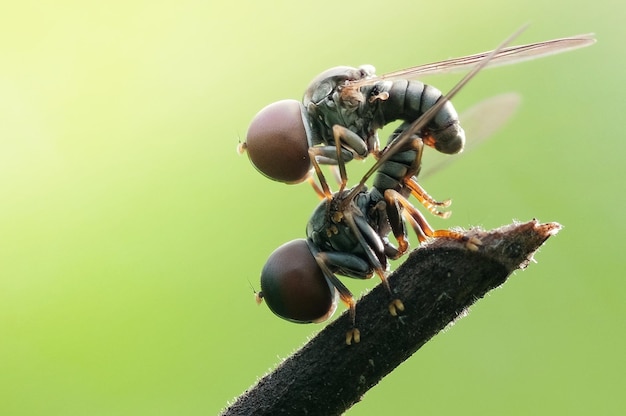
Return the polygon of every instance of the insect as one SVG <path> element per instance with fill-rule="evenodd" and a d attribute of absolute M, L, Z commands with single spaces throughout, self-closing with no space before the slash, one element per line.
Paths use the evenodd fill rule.
<path fill-rule="evenodd" d="M 266 106 L 253 118 L 247 133 L 246 141 L 239 145 L 238 151 L 247 153 L 252 163 L 260 173 L 273 180 L 288 183 L 297 183 L 312 179 L 312 164 L 308 151 L 312 149 L 318 163 L 336 165 L 340 159 L 347 162 L 353 159 L 361 159 L 373 154 L 376 158 L 380 154 L 377 130 L 393 121 L 403 120 L 397 130 L 397 134 L 407 129 L 442 97 L 441 91 L 414 79 L 420 76 L 450 72 L 470 68 L 493 52 L 486 52 L 413 67 L 376 77 L 373 66 L 365 65 L 358 68 L 342 66 L 329 69 L 316 76 L 308 87 L 301 102 L 294 100 L 282 100 Z M 447 154 L 459 153 L 464 147 L 465 135 L 452 103 L 447 102 L 418 134 L 427 145 Z M 504 48 L 494 55 L 487 66 L 510 64 L 588 46 L 595 42 L 592 35 L 587 34 Z M 341 151 L 337 153 L 335 144 L 341 142 Z"/>
<path fill-rule="evenodd" d="M 335 148 L 341 179 L 341 186 L 339 192 L 331 193 L 320 167 L 314 150 L 309 150 L 309 158 L 318 178 L 325 197 L 312 214 L 306 229 L 307 239 L 300 239 L 284 244 L 271 254 L 261 273 L 261 291 L 256 295 L 259 302 L 264 299 L 275 314 L 289 321 L 303 323 L 325 321 L 335 312 L 338 296 L 349 308 L 353 327 L 346 333 L 346 343 L 359 342 L 361 333 L 356 326 L 356 303 L 350 290 L 336 277 L 335 272 L 353 278 L 365 279 L 377 274 L 391 295 L 389 311 L 394 316 L 405 309 L 402 300 L 395 298 L 386 278 L 388 259 L 395 259 L 406 253 L 408 247 L 406 226 L 402 214 L 408 219 L 421 242 L 430 237 L 445 237 L 463 241 L 469 249 L 477 251 L 480 241 L 450 230 L 434 230 L 419 211 L 406 199 L 412 192 L 423 205 L 428 207 L 443 205 L 430 197 L 417 183 L 416 176 L 420 171 L 424 140 L 415 132 L 421 132 L 456 93 L 497 53 L 497 49 L 476 64 L 475 68 L 444 97 L 435 104 L 407 128 L 392 136 L 387 146 L 380 152 L 378 161 L 353 189 L 345 190 L 347 179 L 344 161 L 341 157 L 341 136 L 337 136 Z M 368 191 L 364 182 L 375 173 L 372 189 Z M 392 231 L 399 246 L 392 245 L 387 236 Z"/>
<path fill-rule="evenodd" d="M 356 326 L 356 303 L 351 292 L 337 277 L 335 273 L 354 278 L 369 279 L 375 274 L 379 276 L 392 298 L 389 304 L 389 312 L 394 316 L 405 309 L 400 299 L 395 298 L 386 278 L 389 259 L 396 259 L 406 253 L 409 247 L 406 227 L 402 214 L 411 222 L 420 242 L 424 241 L 429 237 L 445 237 L 463 241 L 468 249 L 477 250 L 480 244 L 478 240 L 450 230 L 433 230 L 422 214 L 406 199 L 420 167 L 423 142 L 421 138 L 413 135 L 412 140 L 378 167 L 371 190 L 361 184 L 349 190 L 342 188 L 337 193 L 331 193 L 319 166 L 313 156 L 312 161 L 326 196 L 313 212 L 306 229 L 307 239 L 298 239 L 285 244 L 271 254 L 261 273 L 261 291 L 257 295 L 258 302 L 264 299 L 270 308 L 276 315 L 293 322 L 304 323 L 325 321 L 334 313 L 337 305 L 337 295 L 349 308 L 353 327 L 346 333 L 346 343 L 359 342 L 361 333 Z M 420 202 L 428 207 L 442 205 L 423 192 Z M 387 237 L 391 231 L 395 236 L 397 247 L 392 244 Z M 343 185 L 346 181 L 345 169 L 341 168 Z M 340 167 L 345 162 L 339 159 Z"/>

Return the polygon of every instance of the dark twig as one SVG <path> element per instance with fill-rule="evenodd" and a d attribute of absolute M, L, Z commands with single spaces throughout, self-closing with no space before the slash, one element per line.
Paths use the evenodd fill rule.
<path fill-rule="evenodd" d="M 436 334 L 466 311 L 468 307 L 491 290 L 503 284 L 514 270 L 526 267 L 535 252 L 547 238 L 559 231 L 560 225 L 556 223 L 540 224 L 535 220 L 522 224 L 514 224 L 490 231 L 470 230 L 467 235 L 479 237 L 483 244 L 478 251 L 469 251 L 458 241 L 437 239 L 412 252 L 407 259 L 389 278 L 390 284 L 404 304 L 406 309 L 401 317 L 393 317 L 386 311 L 390 296 L 380 284 L 357 303 L 357 325 L 361 331 L 361 342 L 350 346 L 345 344 L 344 336 L 351 323 L 345 313 L 241 396 L 224 411 L 222 415 L 335 415 L 343 413 L 361 398 L 363 394 L 410 356 Z"/>

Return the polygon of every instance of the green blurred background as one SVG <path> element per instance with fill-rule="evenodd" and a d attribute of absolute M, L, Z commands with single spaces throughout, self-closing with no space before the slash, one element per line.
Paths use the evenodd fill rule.
<path fill-rule="evenodd" d="M 290 187 L 263 179 L 235 149 L 253 115 L 266 104 L 284 98 L 299 98 L 312 77 L 329 66 L 371 63 L 381 72 L 491 49 L 523 23 L 532 23 L 516 44 L 595 31 L 599 41 L 593 48 L 483 72 L 454 100 L 459 111 L 500 92 L 519 91 L 524 103 L 514 119 L 492 140 L 423 182 L 434 197 L 454 199 L 452 219 L 432 222 L 439 227 L 480 225 L 489 229 L 517 220 L 559 221 L 566 227 L 536 255 L 537 262 L 472 308 L 470 315 L 431 341 L 348 412 L 352 415 L 405 414 L 622 414 L 625 408 L 624 233 L 624 110 L 626 7 L 616 0 L 577 3 L 533 0 L 506 4 L 493 0 L 433 2 L 361 1 L 274 2 L 128 1 L 121 2 L 23 1 L 2 7 L 0 26 L 0 415 L 212 415 L 324 326 L 286 323 L 255 304 L 250 284 L 258 289 L 258 274 L 270 252 L 284 242 L 303 236 L 305 224 L 318 199 L 307 185 Z M 446 91 L 460 76 L 429 77 L 427 81 Z M 358 294 L 379 282 L 346 282 Z M 370 163 L 349 165 L 352 179 Z"/>

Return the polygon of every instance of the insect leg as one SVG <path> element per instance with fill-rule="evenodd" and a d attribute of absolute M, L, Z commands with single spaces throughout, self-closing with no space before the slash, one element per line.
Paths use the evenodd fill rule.
<path fill-rule="evenodd" d="M 314 256 L 316 261 L 323 273 L 325 277 L 338 292 L 341 300 L 349 309 L 349 313 L 351 320 L 352 328 L 346 332 L 346 344 L 351 345 L 352 342 L 356 343 L 360 342 L 360 332 L 356 326 L 356 302 L 351 292 L 335 275 L 328 266 L 328 261 L 324 253 L 318 253 Z"/>
<path fill-rule="evenodd" d="M 316 183 L 314 178 L 312 177 L 314 176 L 309 175 L 306 180 L 313 188 L 315 192 L 321 200 L 326 199 L 326 194 L 325 196 L 324 192 L 320 186 Z"/>
<path fill-rule="evenodd" d="M 390 243 L 387 237 L 389 226 L 393 231 L 392 221 L 389 217 L 387 211 L 387 203 L 382 199 L 373 206 L 368 214 L 372 218 L 378 218 L 377 230 L 382 240 L 384 247 L 384 253 L 389 259 L 394 260 L 398 259 L 405 253 L 408 248 L 408 243 L 405 248 L 401 246 L 397 247 Z M 401 228 L 400 233 L 406 235 L 404 224 L 404 221 L 399 224 Z M 394 230 L 394 236 L 396 233 Z"/>
<path fill-rule="evenodd" d="M 438 207 L 448 208 L 451 204 L 451 200 L 447 199 L 440 202 L 433 199 L 421 185 L 420 186 L 415 177 L 411 177 L 404 180 L 404 184 L 411 190 L 411 194 L 430 212 L 434 215 L 444 218 L 448 218 L 452 213 L 449 211 L 440 211 L 436 208 Z"/>
<path fill-rule="evenodd" d="M 360 158 L 365 158 L 369 155 L 369 150 L 367 145 L 364 139 L 354 132 L 343 126 L 337 124 L 333 126 L 333 134 L 335 142 L 339 137 L 347 149 L 352 152 L 355 157 Z"/>
<path fill-rule="evenodd" d="M 408 237 L 404 221 L 401 215 L 402 210 L 396 199 L 386 199 L 385 207 L 388 220 L 395 238 L 398 243 L 398 251 L 400 255 L 405 254 L 409 247 Z M 386 191 L 385 195 L 387 195 Z"/>
<path fill-rule="evenodd" d="M 315 180 L 310 174 L 306 179 L 312 186 L 317 195 L 322 199 L 330 199 L 332 194 L 325 178 L 320 168 L 320 164 L 326 164 L 332 167 L 339 164 L 339 167 L 344 166 L 343 171 L 343 175 L 346 179 L 339 179 L 338 181 L 342 186 L 342 190 L 347 181 L 347 176 L 345 173 L 345 163 L 353 159 L 353 154 L 349 151 L 338 146 L 320 146 L 310 147 L 308 150 L 310 160 L 313 167 L 319 180 L 320 185 L 315 184 Z"/>
<path fill-rule="evenodd" d="M 342 137 L 347 137 L 346 131 L 354 135 L 356 134 L 346 128 L 342 126 L 338 125 L 333 125 L 333 134 L 335 139 L 335 143 L 337 155 L 337 159 L 340 177 L 340 187 L 339 192 L 342 192 L 345 188 L 348 179 L 345 167 L 345 163 L 341 156 L 341 143 Z"/>
<path fill-rule="evenodd" d="M 324 199 L 332 199 L 332 193 L 316 158 L 318 156 L 319 152 L 318 148 L 313 147 L 308 150 L 310 159 L 319 180 L 321 188 L 316 185 L 312 179 L 309 181 L 313 186 L 317 194 Z"/>
<path fill-rule="evenodd" d="M 309 157 L 320 182 L 321 189 L 309 180 L 317 194 L 324 198 L 330 199 L 332 196 L 326 180 L 320 168 L 318 158 L 325 162 L 329 162 L 332 164 L 336 164 L 339 170 L 339 174 L 340 192 L 344 190 L 348 180 L 345 165 L 346 161 L 352 160 L 353 153 L 349 153 L 346 158 L 346 151 L 342 146 L 342 141 L 346 144 L 350 152 L 355 152 L 360 156 L 365 157 L 369 153 L 362 138 L 347 128 L 340 125 L 333 125 L 333 132 L 335 143 L 334 147 L 335 151 L 334 155 L 329 154 L 330 146 L 316 147 L 309 148 Z M 359 152 L 365 152 L 363 156 Z"/>
<path fill-rule="evenodd" d="M 428 223 L 422 214 L 403 196 L 395 190 L 387 189 L 384 195 L 386 202 L 391 206 L 397 206 L 398 203 L 405 209 L 405 213 L 410 219 L 420 242 L 424 242 L 427 237 L 439 238 L 443 237 L 450 238 L 464 242 L 468 249 L 475 251 L 481 243 L 476 237 L 468 237 L 461 233 L 449 230 L 434 230 Z"/>
<path fill-rule="evenodd" d="M 421 168 L 421 162 L 424 146 L 423 140 L 417 136 L 413 136 L 410 140 L 384 163 L 380 165 L 374 180 L 374 186 L 380 190 L 387 189 L 395 189 L 406 195 L 406 192 L 402 189 L 401 185 L 406 185 L 406 187 L 415 197 L 420 203 L 434 215 L 446 218 L 451 214 L 440 211 L 437 208 L 441 207 L 446 208 L 452 203 L 449 199 L 441 202 L 434 200 L 418 183 L 416 177 L 419 173 Z M 404 127 L 400 126 L 390 138 L 390 142 L 393 142 L 395 135 L 399 135 L 404 129 L 408 127 L 408 123 L 404 123 Z"/>
<path fill-rule="evenodd" d="M 450 216 L 450 212 L 442 212 L 437 210 L 436 207 L 441 207 L 445 208 L 451 206 L 451 200 L 448 199 L 441 202 L 434 200 L 417 181 L 416 176 L 419 172 L 421 168 L 421 163 L 424 147 L 424 142 L 421 138 L 415 137 L 410 143 L 417 153 L 412 165 L 412 171 L 410 176 L 406 175 L 403 182 L 410 189 L 413 196 L 430 212 L 434 215 L 446 218 Z"/>
<path fill-rule="evenodd" d="M 375 272 L 379 277 L 390 295 L 392 299 L 389 305 L 389 311 L 392 316 L 397 316 L 398 312 L 404 311 L 404 305 L 400 299 L 394 298 L 394 294 L 388 282 L 385 269 L 387 265 L 387 261 L 384 251 L 384 245 L 381 238 L 371 227 L 367 222 L 360 217 L 354 216 L 349 212 L 345 212 L 344 218 L 366 255 Z"/>

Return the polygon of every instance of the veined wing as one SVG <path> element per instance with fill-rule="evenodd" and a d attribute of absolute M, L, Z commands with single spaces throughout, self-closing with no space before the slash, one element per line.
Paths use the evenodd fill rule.
<path fill-rule="evenodd" d="M 489 61 L 485 67 L 493 67 L 516 63 L 573 50 L 591 45 L 596 42 L 593 34 L 583 34 L 574 36 L 550 40 L 534 43 L 504 48 L 496 53 Z M 494 51 L 489 51 L 475 54 L 412 67 L 396 71 L 361 81 L 355 81 L 353 85 L 358 86 L 382 80 L 413 79 L 427 75 L 440 74 L 460 71 L 469 69 L 483 60 Z"/>

